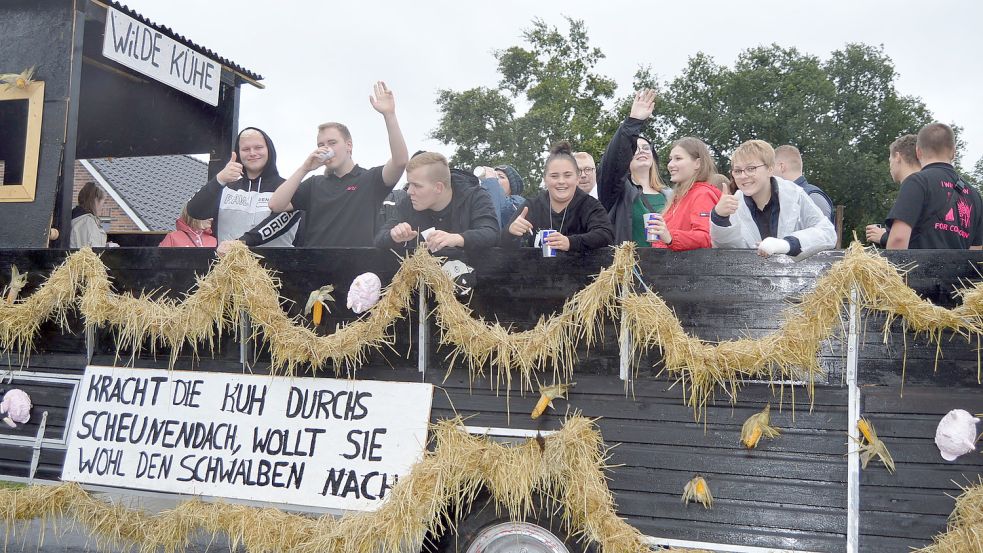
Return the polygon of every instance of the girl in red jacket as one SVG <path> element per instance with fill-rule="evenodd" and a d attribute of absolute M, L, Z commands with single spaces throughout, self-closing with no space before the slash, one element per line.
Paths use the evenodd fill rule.
<path fill-rule="evenodd" d="M 201 220 L 191 218 L 186 207 L 182 211 L 180 218 L 176 220 L 176 230 L 168 234 L 158 246 L 163 247 L 208 247 L 213 248 L 217 246 L 217 238 L 211 234 L 211 219 Z"/>
<path fill-rule="evenodd" d="M 709 183 L 710 176 L 716 173 L 716 167 L 707 147 L 701 140 L 691 137 L 685 137 L 671 144 L 668 166 L 671 182 L 675 185 L 673 199 L 661 218 L 656 219 L 650 226 L 658 235 L 660 240 L 653 243 L 653 247 L 681 251 L 711 247 L 710 230 L 710 214 L 721 196 L 721 190 Z"/>

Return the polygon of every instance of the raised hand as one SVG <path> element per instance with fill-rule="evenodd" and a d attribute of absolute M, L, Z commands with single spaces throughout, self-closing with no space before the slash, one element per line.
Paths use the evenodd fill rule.
<path fill-rule="evenodd" d="M 404 243 L 414 239 L 418 236 L 418 232 L 411 227 L 409 223 L 403 222 L 394 226 L 390 231 L 390 235 L 394 242 L 400 243 Z"/>
<path fill-rule="evenodd" d="M 383 81 L 379 81 L 374 86 L 374 96 L 370 95 L 369 100 L 375 110 L 381 114 L 386 115 L 392 115 L 395 111 L 395 103 L 394 96 Z"/>
<path fill-rule="evenodd" d="M 243 169 L 243 165 L 237 162 L 237 156 L 235 152 L 232 152 L 230 160 L 222 170 L 216 176 L 217 181 L 223 186 L 239 180 L 242 176 Z"/>
<path fill-rule="evenodd" d="M 644 89 L 637 92 L 631 107 L 630 116 L 635 119 L 644 120 L 650 118 L 654 110 L 656 94 L 655 90 L 651 89 Z"/>
<path fill-rule="evenodd" d="M 522 236 L 528 233 L 531 233 L 533 229 L 533 225 L 526 219 L 528 212 L 528 206 L 524 206 L 522 211 L 516 219 L 509 225 L 509 233 L 515 236 Z"/>
<path fill-rule="evenodd" d="M 569 251 L 570 247 L 569 238 L 557 232 L 551 232 L 545 239 L 545 243 L 550 247 L 558 251 Z"/>
<path fill-rule="evenodd" d="M 736 213 L 739 204 L 736 195 L 727 194 L 723 194 L 714 209 L 717 214 L 722 217 L 728 217 Z"/>

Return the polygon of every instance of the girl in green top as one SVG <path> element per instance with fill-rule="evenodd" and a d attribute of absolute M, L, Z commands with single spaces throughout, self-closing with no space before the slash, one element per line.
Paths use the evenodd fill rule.
<path fill-rule="evenodd" d="M 643 217 L 645 213 L 661 213 L 671 198 L 671 191 L 661 180 L 657 153 L 649 140 L 639 135 L 646 120 L 653 114 L 655 91 L 644 90 L 637 93 L 629 115 L 615 133 L 604 154 L 598 179 L 598 198 L 608 212 L 615 230 L 615 244 L 633 240 L 639 247 L 652 247 L 647 240 Z"/>

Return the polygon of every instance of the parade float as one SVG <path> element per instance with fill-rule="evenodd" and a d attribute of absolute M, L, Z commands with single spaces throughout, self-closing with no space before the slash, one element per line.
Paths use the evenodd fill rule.
<path fill-rule="evenodd" d="M 218 261 L 211 250 L 157 249 L 131 237 L 127 248 L 66 250 L 74 160 L 211 152 L 210 175 L 220 168 L 237 129 L 239 86 L 262 78 L 113 2 L 6 3 L 0 72 L 10 73 L 0 97 L 5 156 L 17 128 L 16 162 L 7 162 L 0 204 L 5 224 L 0 232 L 0 349 L 7 360 L 0 414 L 0 476 L 27 485 L 0 490 L 0 511 L 10 533 L 32 521 L 73 521 L 100 546 L 172 551 L 188 549 L 202 536 L 220 535 L 249 551 L 637 551 L 667 548 L 745 552 L 980 551 L 982 455 L 977 451 L 983 314 L 977 252 L 877 252 L 855 245 L 800 261 L 764 260 L 747 251 L 641 252 L 628 245 L 590 254 L 544 259 L 538 250 L 495 251 L 474 260 L 466 294 L 425 250 L 402 257 L 377 249 L 236 249 Z M 176 507 L 154 512 L 116 499 L 146 493 L 174 497 Z M 188 74 L 151 74 L 155 47 L 169 59 L 164 71 Z M 148 49 L 111 39 L 123 27 Z M 41 548 L 59 547 L 54 527 Z M 382 290 L 365 284 L 376 274 Z"/>

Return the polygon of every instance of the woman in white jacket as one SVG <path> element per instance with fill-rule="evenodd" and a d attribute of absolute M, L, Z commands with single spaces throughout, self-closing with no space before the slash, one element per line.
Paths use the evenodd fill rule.
<path fill-rule="evenodd" d="M 99 216 L 106 198 L 105 193 L 93 182 L 86 182 L 80 190 L 78 196 L 78 205 L 73 209 L 72 214 L 70 242 L 70 248 L 97 247 L 107 247 L 107 235 L 102 226 Z"/>
<path fill-rule="evenodd" d="M 751 140 L 740 145 L 732 156 L 732 171 L 738 190 L 734 195 L 723 195 L 711 214 L 710 234 L 713 248 L 756 248 L 759 255 L 787 254 L 798 261 L 823 250 L 834 248 L 836 237 L 835 229 L 830 221 L 813 202 L 805 191 L 793 182 L 774 176 L 775 156 L 773 147 L 765 141 Z"/>

